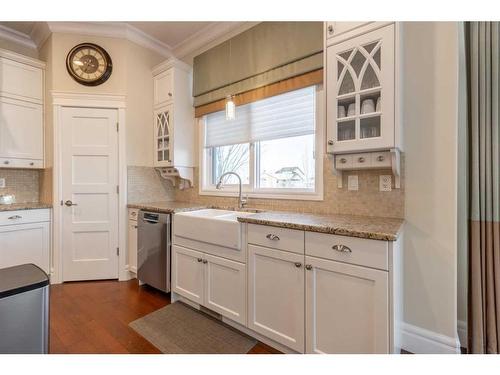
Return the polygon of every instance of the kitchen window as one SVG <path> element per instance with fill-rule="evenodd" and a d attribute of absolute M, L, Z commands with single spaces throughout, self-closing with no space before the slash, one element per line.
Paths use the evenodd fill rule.
<path fill-rule="evenodd" d="M 238 179 L 233 175 L 229 175 L 224 178 L 222 191 L 214 188 L 223 173 L 230 171 L 238 173 L 242 180 L 243 191 L 251 197 L 270 198 L 322 200 L 322 190 L 323 119 L 321 115 L 322 91 L 321 86 L 310 86 L 236 107 L 236 119 L 226 121 L 225 110 L 205 115 L 202 119 L 201 153 L 202 157 L 200 172 L 201 176 L 200 194 L 233 196 L 238 187 Z"/>

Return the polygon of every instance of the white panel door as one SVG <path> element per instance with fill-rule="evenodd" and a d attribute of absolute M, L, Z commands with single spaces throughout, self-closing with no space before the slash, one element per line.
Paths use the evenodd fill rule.
<path fill-rule="evenodd" d="M 174 245 L 172 248 L 172 291 L 181 295 L 199 304 L 204 304 L 204 274 L 203 253 Z"/>
<path fill-rule="evenodd" d="M 62 110 L 61 122 L 62 136 L 62 163 L 62 191 L 61 198 L 64 202 L 62 209 L 62 229 L 63 281 L 103 279 L 111 279 L 118 278 L 118 195 L 117 191 L 118 181 L 118 152 L 117 111 L 112 109 L 80 108 L 71 108 L 67 107 Z"/>
<path fill-rule="evenodd" d="M 246 268 L 245 264 L 225 259 L 220 257 L 204 254 L 205 274 L 205 299 L 204 306 L 226 317 L 243 325 L 246 325 L 246 303 L 247 299 L 246 292 Z"/>
<path fill-rule="evenodd" d="M 50 273 L 49 260 L 50 234 L 50 222 L 41 222 L 39 223 L 34 223 L 0 226 L 0 268 L 8 267 L 28 263 L 32 263 L 43 269 L 46 273 Z"/>
<path fill-rule="evenodd" d="M 5 158 L 28 159 L 43 160 L 43 116 L 42 105 L 13 99 L 0 97 L 0 157 Z"/>
<path fill-rule="evenodd" d="M 388 298 L 388 273 L 384 271 L 306 256 L 306 353 L 348 354 L 359 353 L 389 353 L 389 321 Z"/>
<path fill-rule="evenodd" d="M 248 327 L 262 334 L 299 352 L 304 352 L 304 270 L 303 266 L 304 256 L 293 253 L 256 246 L 248 245 L 248 284 L 249 298 Z"/>

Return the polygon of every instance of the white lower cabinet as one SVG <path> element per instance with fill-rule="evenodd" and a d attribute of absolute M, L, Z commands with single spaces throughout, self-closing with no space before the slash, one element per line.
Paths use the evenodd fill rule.
<path fill-rule="evenodd" d="M 245 264 L 174 245 L 172 257 L 172 290 L 176 293 L 185 297 L 242 325 L 246 325 L 246 268 Z"/>
<path fill-rule="evenodd" d="M 305 290 L 306 298 L 306 353 L 389 353 L 389 312 L 388 289 L 388 272 L 314 257 L 305 256 L 306 274 Z"/>
<path fill-rule="evenodd" d="M 128 231 L 128 261 L 129 271 L 137 273 L 137 243 L 138 235 L 137 222 L 135 221 L 129 220 Z"/>
<path fill-rule="evenodd" d="M 172 290 L 177 293 L 197 303 L 202 305 L 204 301 L 204 276 L 203 253 L 197 251 L 184 248 L 179 246 L 173 245 L 172 248 Z"/>
<path fill-rule="evenodd" d="M 49 210 L 43 210 L 13 211 L 0 213 L 0 268 L 3 268 L 28 263 L 32 263 L 43 269 L 46 273 L 50 273 L 50 215 Z"/>
<path fill-rule="evenodd" d="M 303 266 L 304 256 L 295 253 L 256 246 L 248 245 L 248 265 L 249 269 L 248 286 L 249 294 L 248 305 L 248 327 L 253 330 L 273 340 L 299 352 L 304 352 L 304 270 Z"/>

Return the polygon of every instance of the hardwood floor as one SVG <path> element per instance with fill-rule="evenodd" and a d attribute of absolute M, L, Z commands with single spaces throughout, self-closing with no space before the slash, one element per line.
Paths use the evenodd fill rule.
<path fill-rule="evenodd" d="M 82 282 L 65 283 L 51 286 L 50 305 L 50 353 L 69 353 L 76 354 L 85 353 L 134 354 L 161 353 L 158 349 L 129 327 L 129 323 L 170 303 L 169 296 L 147 286 L 139 286 L 137 280 L 131 280 L 126 282 L 110 281 Z M 264 344 L 259 342 L 250 350 L 248 354 L 275 354 L 280 352 Z"/>

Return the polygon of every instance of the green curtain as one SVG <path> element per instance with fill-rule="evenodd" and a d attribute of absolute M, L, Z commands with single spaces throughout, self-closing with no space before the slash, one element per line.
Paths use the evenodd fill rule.
<path fill-rule="evenodd" d="M 469 190 L 469 238 L 468 265 L 469 269 L 468 286 L 468 352 L 473 353 L 500 353 L 500 180 L 500 140 L 499 121 L 500 93 L 499 89 L 500 53 L 499 22 L 471 22 L 466 24 L 466 34 L 468 89 Z"/>

